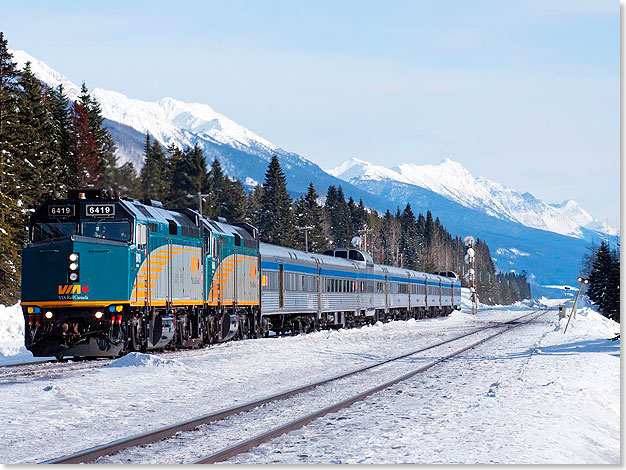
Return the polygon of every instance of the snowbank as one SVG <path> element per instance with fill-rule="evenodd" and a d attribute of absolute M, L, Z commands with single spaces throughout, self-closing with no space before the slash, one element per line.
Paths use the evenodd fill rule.
<path fill-rule="evenodd" d="M 106 367 L 120 368 L 123 367 L 147 367 L 152 368 L 163 367 L 186 368 L 180 361 L 159 357 L 154 355 L 136 352 L 132 352 L 114 361 Z"/>
<path fill-rule="evenodd" d="M 24 345 L 24 320 L 20 305 L 19 303 L 9 307 L 0 304 L 0 356 L 10 356 L 26 352 Z"/>

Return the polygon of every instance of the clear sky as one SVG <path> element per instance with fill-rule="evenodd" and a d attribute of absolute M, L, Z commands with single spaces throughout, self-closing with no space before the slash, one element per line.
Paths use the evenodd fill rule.
<path fill-rule="evenodd" d="M 473 173 L 535 195 L 551 203 L 574 198 L 598 218 L 616 224 L 619 218 L 619 4 L 616 0 L 372 1 L 115 1 L 97 2 L 3 2 L 0 23 L 12 49 L 23 49 L 75 81 L 118 91 L 135 98 L 154 100 L 164 96 L 205 103 L 281 147 L 300 154 L 328 169 L 353 156 L 389 167 L 402 162 L 435 163 L 446 157 L 459 161 Z"/>

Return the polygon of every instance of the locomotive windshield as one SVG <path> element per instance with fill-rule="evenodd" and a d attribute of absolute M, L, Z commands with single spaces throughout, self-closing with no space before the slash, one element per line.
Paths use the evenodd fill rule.
<path fill-rule="evenodd" d="M 33 225 L 32 237 L 32 241 L 35 242 L 56 238 L 60 238 L 76 234 L 77 232 L 77 223 L 73 222 L 41 222 Z"/>
<path fill-rule="evenodd" d="M 130 241 L 131 226 L 129 221 L 96 221 L 94 222 L 83 222 L 82 231 L 83 236 L 118 241 Z"/>

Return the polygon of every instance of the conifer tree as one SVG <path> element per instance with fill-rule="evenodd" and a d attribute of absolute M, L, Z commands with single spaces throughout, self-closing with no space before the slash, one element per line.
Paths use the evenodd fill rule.
<path fill-rule="evenodd" d="M 73 152 L 76 158 L 77 174 L 78 187 L 94 187 L 98 186 L 101 179 L 101 160 L 99 156 L 97 146 L 88 119 L 87 109 L 78 101 L 74 103 L 72 116 L 73 132 Z"/>
<path fill-rule="evenodd" d="M 111 187 L 115 184 L 117 167 L 116 146 L 114 141 L 105 126 L 100 104 L 96 98 L 90 95 L 90 94 L 84 81 L 81 87 L 81 93 L 79 97 L 79 101 L 87 112 L 88 120 L 95 143 L 100 164 L 98 171 L 100 175 L 98 183 L 104 187 Z"/>
<path fill-rule="evenodd" d="M 244 187 L 240 180 L 232 180 L 226 178 L 224 189 L 224 194 L 225 200 L 223 217 L 224 217 L 230 222 L 241 222 L 245 221 L 246 215 L 246 196 Z"/>
<path fill-rule="evenodd" d="M 292 207 L 292 201 L 286 189 L 286 179 L 277 157 L 275 154 L 272 158 L 265 176 L 260 203 L 259 227 L 261 239 L 266 242 L 286 246 L 291 246 L 295 239 L 295 224 Z"/>
<path fill-rule="evenodd" d="M 592 259 L 587 294 L 592 302 L 597 306 L 603 315 L 616 321 L 619 321 L 619 296 L 620 292 L 619 277 L 619 255 L 611 252 L 608 242 L 602 241 L 599 247 L 595 252 Z"/>
<path fill-rule="evenodd" d="M 329 234 L 329 222 L 326 213 L 321 205 L 317 201 L 319 197 L 312 182 L 310 182 L 308 188 L 307 193 L 296 201 L 294 205 L 294 209 L 297 227 L 314 227 L 307 231 L 308 246 L 309 252 L 320 253 L 324 251 L 328 248 Z M 297 240 L 296 247 L 303 250 L 306 248 L 303 229 L 301 230 Z"/>
<path fill-rule="evenodd" d="M 400 220 L 401 227 L 399 244 L 402 263 L 401 266 L 411 269 L 417 269 L 418 265 L 418 258 L 417 235 L 416 222 L 414 214 L 409 203 L 407 203 Z"/>
<path fill-rule="evenodd" d="M 57 159 L 54 127 L 52 116 L 44 102 L 44 89 L 41 83 L 32 73 L 29 61 L 20 74 L 19 84 L 22 90 L 18 104 L 19 108 L 18 120 L 20 129 L 18 148 L 18 160 L 21 165 L 20 185 L 22 193 L 22 200 L 25 207 L 33 208 L 45 198 L 54 192 L 60 170 L 56 165 Z"/>
<path fill-rule="evenodd" d="M 18 82 L 19 78 L 12 56 L 9 52 L 7 42 L 2 32 L 0 32 L 0 303 L 12 305 L 19 299 L 20 273 L 19 252 L 23 235 L 22 225 L 21 196 L 21 189 L 19 185 L 20 167 L 17 147 L 19 139 L 18 110 L 18 104 L 20 93 Z"/>
<path fill-rule="evenodd" d="M 168 150 L 171 156 L 168 157 L 157 140 L 153 141 L 147 132 L 144 150 L 144 164 L 140 173 L 140 189 L 143 197 L 157 200 L 164 202 L 171 199 L 169 193 L 173 178 L 172 169 L 172 162 L 181 152 L 177 147 L 171 146 Z"/>
<path fill-rule="evenodd" d="M 258 227 L 260 222 L 261 204 L 261 197 L 263 189 L 261 185 L 257 185 L 256 187 L 249 191 L 246 202 L 246 222 L 247 222 L 256 227 Z"/>
<path fill-rule="evenodd" d="M 55 189 L 64 197 L 69 189 L 78 187 L 78 173 L 72 143 L 72 136 L 73 132 L 72 127 L 70 103 L 64 92 L 63 86 L 59 85 L 58 89 L 50 94 L 52 109 L 52 113 L 56 145 L 56 152 L 58 160 L 57 164 L 58 170 L 58 183 Z"/>
<path fill-rule="evenodd" d="M 182 151 L 177 151 L 172 157 L 171 190 L 169 191 L 167 200 L 170 205 L 178 207 L 190 207 L 198 211 L 198 202 L 197 195 L 202 193 L 202 191 L 206 185 L 206 176 L 207 172 L 206 161 L 203 155 L 202 149 L 197 144 L 192 148 L 188 148 Z"/>
<path fill-rule="evenodd" d="M 330 230 L 335 248 L 341 247 L 345 248 L 351 246 L 351 240 L 353 236 L 352 223 L 350 208 L 345 198 L 342 186 L 336 188 L 331 185 L 328 189 L 325 207 L 330 219 Z"/>

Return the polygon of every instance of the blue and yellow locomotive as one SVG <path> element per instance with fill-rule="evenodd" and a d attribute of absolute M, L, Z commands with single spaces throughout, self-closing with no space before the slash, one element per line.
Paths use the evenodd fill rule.
<path fill-rule="evenodd" d="M 247 224 L 228 224 L 207 219 L 190 209 L 179 212 L 164 210 L 158 201 L 122 199 L 104 190 L 70 191 L 68 200 L 50 200 L 43 203 L 31 217 L 29 243 L 23 250 L 22 305 L 26 321 L 26 346 L 36 356 L 116 356 L 130 350 L 160 349 L 172 345 L 187 347 L 230 339 L 236 334 L 246 337 L 261 335 L 260 312 L 260 265 L 257 229 Z"/>
<path fill-rule="evenodd" d="M 71 190 L 67 200 L 46 200 L 31 216 L 28 245 L 23 249 L 22 284 L 22 306 L 26 322 L 25 345 L 36 356 L 114 357 L 129 351 L 199 346 L 239 338 L 261 337 L 272 332 L 278 334 L 307 332 L 323 328 L 341 328 L 394 319 L 421 318 L 448 314 L 460 304 L 460 283 L 454 273 L 442 276 L 375 264 L 367 252 L 351 249 L 339 249 L 316 254 L 260 243 L 257 229 L 248 224 L 209 219 L 190 209 L 168 211 L 157 201 L 120 198 L 108 190 Z"/>

